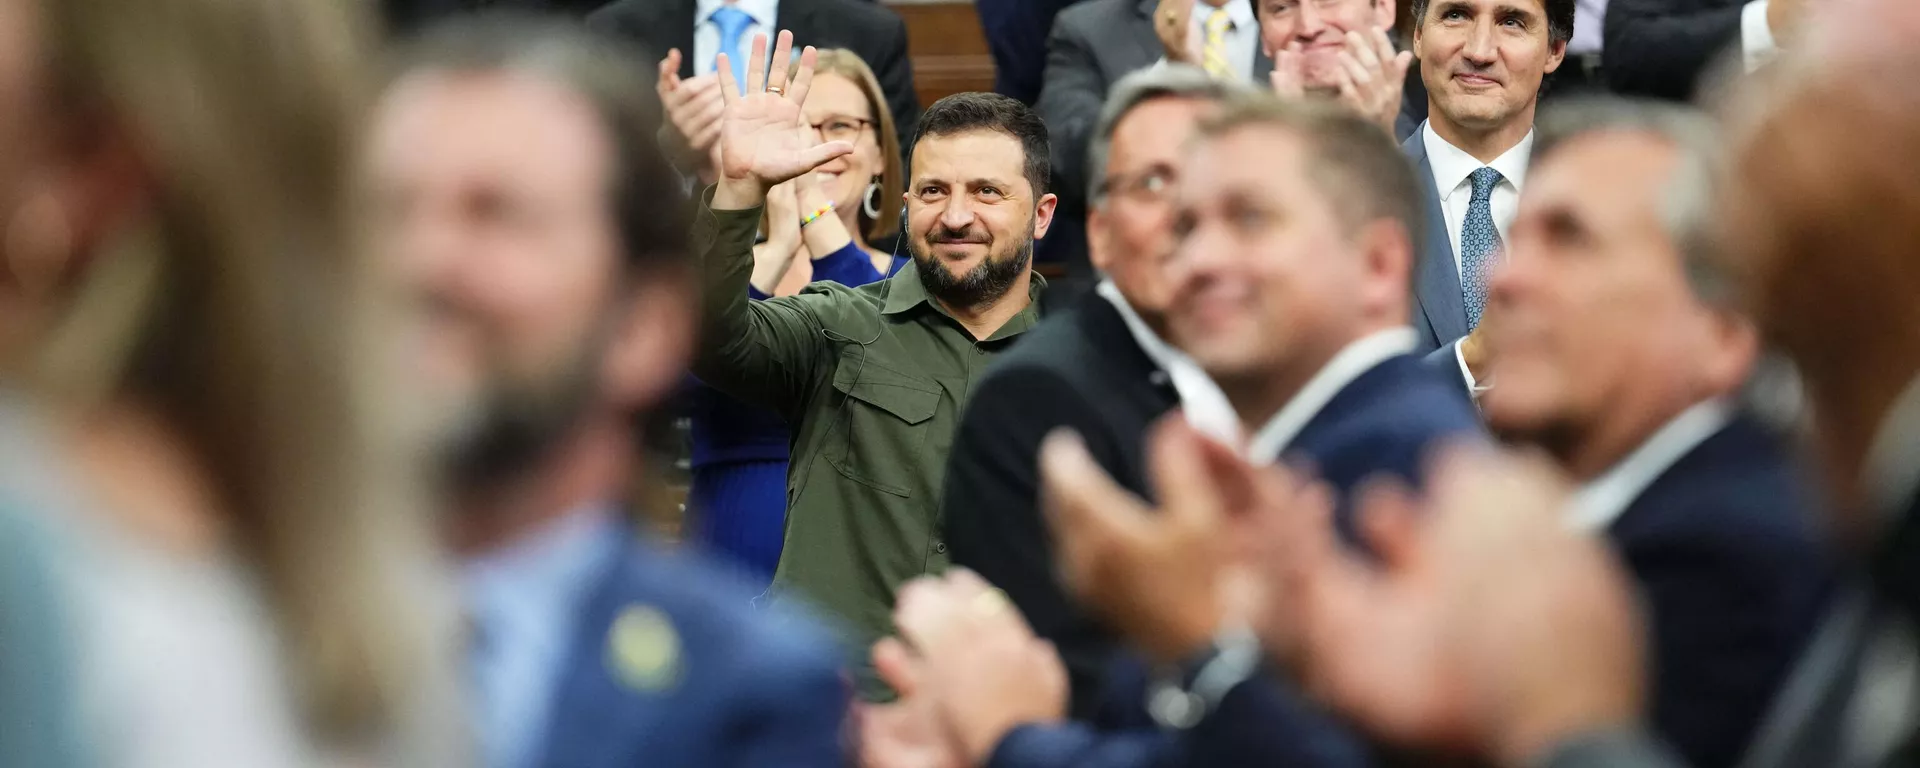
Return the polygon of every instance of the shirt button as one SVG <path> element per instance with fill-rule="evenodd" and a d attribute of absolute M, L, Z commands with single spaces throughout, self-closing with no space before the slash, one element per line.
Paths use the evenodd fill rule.
<path fill-rule="evenodd" d="M 936 554 L 941 554 L 943 555 L 947 553 L 948 549 L 947 545 L 941 541 L 936 541 L 934 545 L 934 550 Z"/>

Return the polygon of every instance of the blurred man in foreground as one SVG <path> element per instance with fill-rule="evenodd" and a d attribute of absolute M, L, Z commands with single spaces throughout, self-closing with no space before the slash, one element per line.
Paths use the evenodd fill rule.
<path fill-rule="evenodd" d="M 429 311 L 421 346 L 421 376 L 453 410 L 447 464 L 458 504 L 448 530 L 463 563 L 477 723 L 486 766 L 764 765 L 837 766 L 845 695 L 823 634 L 801 623 L 751 615 L 750 592 L 725 573 L 654 549 L 622 521 L 619 499 L 636 464 L 630 430 L 634 417 L 676 385 L 691 344 L 692 288 L 677 181 L 648 136 L 659 117 L 635 58 L 607 41 L 562 24 L 491 19 L 448 26 L 425 38 L 380 104 L 372 136 L 372 175 L 389 214 L 379 234 Z"/>
<path fill-rule="evenodd" d="M 1745 753 L 1766 708 L 1823 610 L 1829 577 L 1810 513 L 1818 506 L 1784 439 L 1733 400 L 1753 368 L 1758 345 L 1750 323 L 1726 307 L 1728 280 L 1714 258 L 1710 216 L 1718 169 L 1716 125 L 1684 108 L 1617 101 L 1568 103 L 1541 124 L 1532 177 L 1513 227 L 1509 261 L 1492 277 L 1490 301 L 1503 320 L 1489 337 L 1500 385 L 1480 400 L 1491 429 L 1510 441 L 1539 448 L 1581 485 L 1566 514 L 1574 528 L 1605 533 L 1625 563 L 1650 615 L 1650 726 L 1698 766 L 1730 767 Z M 1367 617 L 1366 606 L 1308 602 L 1301 615 L 1317 653 L 1332 653 L 1358 635 L 1390 631 L 1391 610 L 1373 613 L 1379 624 L 1326 619 L 1329 610 Z M 1337 690 L 1364 685 L 1335 676 L 1320 681 Z"/>
<path fill-rule="evenodd" d="M 1040 505 L 1037 459 L 1042 439 L 1054 429 L 1068 425 L 1081 435 L 1103 468 L 1133 493 L 1148 493 L 1142 448 L 1148 427 L 1171 408 L 1224 410 L 1225 401 L 1210 384 L 1189 375 L 1198 370 L 1164 340 L 1171 289 L 1165 269 L 1172 252 L 1173 196 L 1185 147 L 1202 116 L 1214 110 L 1233 88 L 1194 67 L 1176 66 L 1142 71 L 1120 80 L 1095 137 L 1092 162 L 1100 174 L 1092 192 L 1093 264 L 1107 276 L 1092 295 L 1044 323 L 986 374 L 964 412 L 950 456 L 942 507 L 954 564 L 972 569 L 1006 592 L 1034 630 L 1057 645 L 1073 679 L 1075 717 L 1090 718 L 1100 702 L 1101 684 L 1117 638 L 1072 601 L 1060 586 Z"/>

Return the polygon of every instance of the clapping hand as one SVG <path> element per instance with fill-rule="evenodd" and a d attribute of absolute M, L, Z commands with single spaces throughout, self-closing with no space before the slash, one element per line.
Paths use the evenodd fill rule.
<path fill-rule="evenodd" d="M 757 34 L 752 46 L 745 89 L 733 81 L 731 64 L 723 53 L 718 62 L 725 108 L 720 132 L 721 172 L 713 202 L 714 209 L 737 210 L 760 206 L 771 186 L 793 179 L 837 157 L 853 152 L 853 146 L 844 140 L 813 144 L 798 130 L 803 120 L 801 109 L 813 79 L 816 51 L 810 46 L 804 49 L 791 84 L 783 67 L 767 68 L 766 37 Z M 791 60 L 792 34 L 782 30 L 772 55 L 775 61 Z"/>
<path fill-rule="evenodd" d="M 1400 112 L 1406 74 L 1411 64 L 1413 53 L 1396 51 L 1383 29 L 1373 28 L 1369 32 L 1347 31 L 1345 45 L 1339 54 L 1340 64 L 1335 74 L 1340 102 L 1380 126 L 1391 135 Z"/>
<path fill-rule="evenodd" d="M 1190 21 L 1196 0 L 1160 0 L 1154 13 L 1154 30 L 1162 45 L 1166 61 L 1173 63 L 1194 63 L 1189 42 L 1191 35 Z"/>

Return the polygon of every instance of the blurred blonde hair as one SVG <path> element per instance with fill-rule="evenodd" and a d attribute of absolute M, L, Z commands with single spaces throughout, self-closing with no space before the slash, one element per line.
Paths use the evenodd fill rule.
<path fill-rule="evenodd" d="M 868 64 L 855 53 L 846 49 L 826 49 L 817 51 L 815 74 L 832 74 L 845 78 L 855 84 L 865 96 L 873 116 L 873 125 L 883 164 L 877 207 L 880 215 L 876 218 L 868 217 L 864 210 L 860 213 L 869 243 L 898 235 L 901 226 L 900 217 L 905 182 L 902 156 L 894 119 L 885 96 Z M 789 73 L 790 79 L 798 63 L 797 57 Z"/>
<path fill-rule="evenodd" d="M 354 240 L 354 187 L 370 31 L 357 3 L 322 0 L 43 0 L 53 84 L 64 119 L 119 130 L 136 145 L 148 175 L 148 206 L 69 285 L 54 325 L 37 339 L 24 375 L 45 396 L 65 408 L 84 410 L 111 398 L 130 398 L 155 409 L 183 436 L 216 485 L 237 554 L 261 579 L 312 734 L 326 745 L 405 745 L 403 719 L 437 717 L 414 705 L 453 686 L 439 664 L 453 655 L 451 601 L 444 600 L 411 452 L 385 409 L 398 409 L 374 333 L 380 320 L 367 256 Z"/>

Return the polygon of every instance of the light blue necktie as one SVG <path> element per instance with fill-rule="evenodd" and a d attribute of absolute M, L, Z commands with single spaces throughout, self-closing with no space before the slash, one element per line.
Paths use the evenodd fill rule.
<path fill-rule="evenodd" d="M 1487 279 L 1502 244 L 1500 236 L 1491 216 L 1491 194 L 1503 177 L 1498 171 L 1490 167 L 1481 167 L 1470 175 L 1472 186 L 1470 202 L 1463 226 L 1460 241 L 1461 274 L 1463 295 L 1469 330 L 1476 328 L 1479 323 L 1487 301 L 1488 291 Z"/>
<path fill-rule="evenodd" d="M 731 65 L 736 85 L 744 91 L 746 84 L 747 58 L 741 50 L 741 39 L 745 30 L 755 21 L 751 15 L 731 5 L 725 5 L 714 11 L 709 18 L 717 26 L 719 34 L 719 44 L 717 53 L 726 55 Z M 718 70 L 718 59 L 716 55 L 715 69 Z"/>

